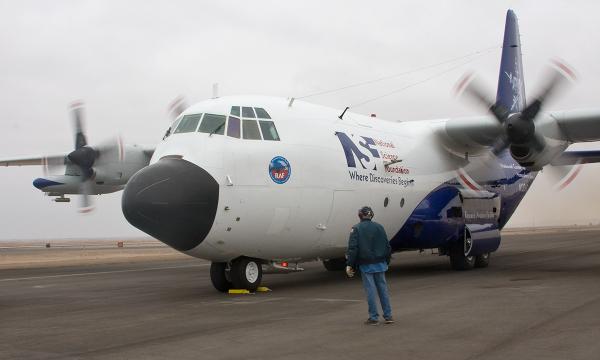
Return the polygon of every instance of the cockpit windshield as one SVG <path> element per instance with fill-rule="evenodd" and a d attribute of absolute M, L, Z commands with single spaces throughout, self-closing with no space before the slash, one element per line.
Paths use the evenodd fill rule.
<path fill-rule="evenodd" d="M 280 141 L 279 136 L 274 123 L 275 122 L 271 121 L 259 120 L 260 127 L 262 132 L 263 138 L 265 140 Z"/>
<path fill-rule="evenodd" d="M 173 134 L 197 132 L 204 133 L 222 135 L 238 139 L 255 140 L 280 141 L 280 138 L 274 122 L 269 114 L 264 108 L 254 107 L 232 106 L 230 112 L 230 116 L 209 113 L 203 114 L 189 114 L 178 118 L 169 129 L 163 138 L 166 139 L 169 135 Z"/>
<path fill-rule="evenodd" d="M 212 134 L 216 134 L 223 135 L 225 130 L 226 117 L 223 115 L 209 114 L 205 114 L 201 124 L 198 130 L 200 132 Z"/>
<path fill-rule="evenodd" d="M 202 116 L 202 114 L 193 114 L 189 115 L 185 115 L 181 120 L 174 132 L 174 134 L 192 132 L 196 131 L 199 122 Z"/>

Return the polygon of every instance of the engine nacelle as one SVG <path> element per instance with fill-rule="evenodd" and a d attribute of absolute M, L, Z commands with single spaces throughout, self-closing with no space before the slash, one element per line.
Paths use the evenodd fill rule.
<path fill-rule="evenodd" d="M 510 147 L 510 151 L 511 155 L 517 163 L 531 171 L 540 171 L 544 166 L 549 164 L 553 159 L 559 155 L 568 147 L 568 143 L 561 141 L 546 138 L 542 142 L 538 142 L 535 144 L 512 144 Z"/>
<path fill-rule="evenodd" d="M 99 185 L 125 185 L 130 178 L 139 170 L 148 165 L 149 157 L 140 146 L 124 146 L 122 160 L 118 159 L 99 159 L 98 163 L 93 167 L 95 183 Z"/>

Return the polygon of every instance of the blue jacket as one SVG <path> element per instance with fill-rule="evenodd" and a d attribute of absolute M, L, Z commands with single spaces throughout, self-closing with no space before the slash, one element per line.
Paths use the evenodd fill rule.
<path fill-rule="evenodd" d="M 389 262 L 391 255 L 391 248 L 385 231 L 382 225 L 364 218 L 361 222 L 353 226 L 350 234 L 347 252 L 347 265 L 355 269 L 362 264 L 371 264 L 385 261 Z"/>

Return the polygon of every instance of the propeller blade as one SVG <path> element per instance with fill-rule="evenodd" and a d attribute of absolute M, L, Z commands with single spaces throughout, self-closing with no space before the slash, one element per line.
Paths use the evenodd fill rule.
<path fill-rule="evenodd" d="M 558 192 L 563 190 L 570 185 L 580 172 L 583 168 L 582 163 L 578 163 L 574 165 L 559 166 L 547 165 L 543 170 L 553 185 L 553 189 Z"/>
<path fill-rule="evenodd" d="M 107 163 L 122 163 L 125 159 L 125 153 L 122 138 L 119 136 L 103 142 L 96 146 L 93 147 L 96 153 L 96 160 L 95 165 L 98 166 Z"/>
<path fill-rule="evenodd" d="M 169 104 L 168 108 L 168 112 L 172 120 L 175 120 L 182 112 L 186 110 L 188 106 L 184 96 L 180 95 L 177 97 Z"/>
<path fill-rule="evenodd" d="M 491 151 L 496 157 L 510 146 L 510 144 L 506 136 L 502 135 L 497 138 L 492 146 Z"/>
<path fill-rule="evenodd" d="M 52 174 L 59 174 L 60 172 L 64 172 L 64 167 L 67 160 L 65 156 L 50 156 L 48 157 L 44 157 L 42 166 L 44 177 Z"/>
<path fill-rule="evenodd" d="M 476 79 L 474 73 L 466 73 L 459 81 L 455 87 L 454 91 L 457 96 L 466 95 L 487 109 L 499 123 L 503 123 L 506 119 L 508 115 L 508 111 L 501 106 L 494 103 L 485 93 L 483 85 L 478 81 Z"/>
<path fill-rule="evenodd" d="M 80 184 L 80 189 L 81 195 L 80 206 L 78 211 L 81 213 L 89 213 L 94 210 L 93 197 L 91 196 L 93 184 L 93 180 L 89 178 Z"/>
<path fill-rule="evenodd" d="M 85 135 L 83 107 L 83 101 L 76 101 L 71 104 L 71 112 L 73 121 L 73 125 L 75 136 L 75 149 L 78 149 L 82 147 L 87 145 L 87 140 Z"/>
<path fill-rule="evenodd" d="M 523 110 L 522 117 L 527 120 L 532 121 L 538 114 L 543 104 L 556 95 L 558 91 L 569 83 L 575 80 L 576 76 L 574 70 L 564 63 L 558 60 L 553 60 L 552 65 L 549 69 L 546 76 L 549 79 L 538 96 Z"/>

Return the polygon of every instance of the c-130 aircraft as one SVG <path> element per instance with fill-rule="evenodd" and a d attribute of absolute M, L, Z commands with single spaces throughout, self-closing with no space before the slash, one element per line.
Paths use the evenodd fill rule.
<path fill-rule="evenodd" d="M 507 13 L 496 101 L 488 100 L 480 86 L 468 76 L 456 88 L 485 106 L 490 114 L 485 116 L 425 121 L 392 122 L 330 108 L 282 98 L 241 96 L 213 98 L 187 108 L 175 119 L 161 142 L 153 149 L 116 143 L 94 147 L 87 144 L 79 125 L 75 151 L 65 156 L 0 161 L 0 165 L 43 165 L 52 160 L 68 166 L 64 177 L 34 180 L 35 187 L 63 198 L 64 193 L 97 194 L 123 189 L 122 210 L 126 219 L 134 226 L 175 249 L 189 255 L 211 261 L 211 282 L 217 290 L 225 292 L 232 288 L 255 290 L 260 286 L 263 271 L 299 272 L 301 263 L 321 259 L 328 270 L 343 270 L 348 235 L 359 207 L 369 204 L 388 234 L 393 251 L 437 249 L 441 255 L 448 255 L 453 269 L 462 270 L 488 266 L 491 254 L 500 247 L 501 232 L 541 169 L 547 166 L 571 166 L 600 161 L 600 151 L 565 151 L 570 144 L 600 140 L 600 110 L 541 112 L 542 106 L 573 73 L 567 66 L 558 62 L 542 93 L 526 104 L 518 23 L 513 10 Z"/>

